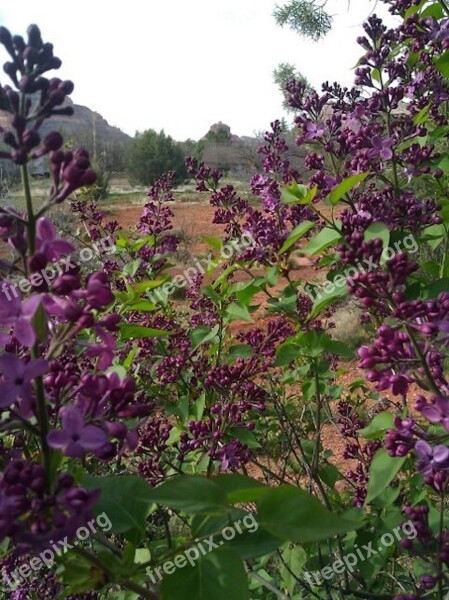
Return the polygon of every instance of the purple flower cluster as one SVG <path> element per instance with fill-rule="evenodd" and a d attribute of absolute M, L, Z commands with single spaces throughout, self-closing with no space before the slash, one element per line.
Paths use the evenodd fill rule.
<path fill-rule="evenodd" d="M 0 539 L 10 538 L 16 547 L 18 554 L 34 551 L 42 551 L 54 540 L 74 537 L 76 530 L 92 517 L 91 510 L 100 495 L 100 491 L 88 491 L 81 487 L 75 487 L 72 475 L 65 473 L 60 475 L 56 484 L 54 492 L 50 494 L 45 491 L 45 480 L 46 474 L 42 466 L 35 463 L 17 460 L 9 463 L 5 469 L 0 484 Z"/>
<path fill-rule="evenodd" d="M 138 230 L 144 235 L 151 239 L 151 241 L 143 245 L 137 255 L 142 259 L 144 268 L 158 270 L 164 266 L 166 260 L 161 258 L 162 255 L 169 254 L 175 252 L 179 243 L 178 237 L 167 232 L 173 229 L 172 220 L 174 214 L 167 204 L 173 201 L 173 197 L 172 190 L 175 173 L 170 172 L 163 175 L 149 190 L 148 196 L 152 199 L 145 204 L 142 214 L 137 225 Z"/>
<path fill-rule="evenodd" d="M 360 507 L 364 505 L 367 493 L 367 485 L 369 478 L 369 472 L 372 459 L 377 450 L 382 446 L 379 441 L 370 441 L 365 443 L 361 441 L 358 431 L 368 424 L 360 416 L 353 405 L 345 399 L 338 402 L 338 416 L 337 421 L 341 433 L 347 441 L 343 453 L 343 458 L 347 460 L 352 460 L 356 461 L 355 466 L 346 472 L 346 478 L 352 484 L 353 488 L 352 492 L 354 505 Z"/>
<path fill-rule="evenodd" d="M 61 203 L 73 190 L 95 182 L 95 173 L 90 167 L 89 157 L 85 151 L 68 152 L 61 150 L 63 140 L 61 135 L 54 131 L 47 134 L 42 141 L 39 131 L 44 121 L 55 115 L 73 115 L 73 107 L 65 105 L 67 97 L 73 90 L 73 83 L 55 78 L 49 79 L 43 76 L 48 71 L 60 68 L 61 60 L 54 56 L 52 44 L 43 42 L 39 28 L 32 24 L 27 31 L 27 42 L 20 35 L 12 36 L 5 27 L 0 27 L 0 42 L 12 59 L 4 64 L 4 70 L 17 90 L 7 85 L 0 87 L 0 108 L 11 114 L 10 129 L 5 131 L 2 127 L 3 141 L 11 150 L 0 152 L 0 157 L 9 159 L 16 164 L 23 165 L 32 159 L 50 154 L 54 186 L 51 195 L 51 200 Z"/>

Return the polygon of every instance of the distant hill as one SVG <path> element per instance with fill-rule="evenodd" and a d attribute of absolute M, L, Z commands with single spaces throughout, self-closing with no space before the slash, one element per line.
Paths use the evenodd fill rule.
<path fill-rule="evenodd" d="M 60 131 L 63 135 L 66 141 L 72 140 L 77 145 L 85 145 L 92 146 L 95 137 L 97 143 L 101 146 L 107 146 L 114 143 L 126 143 L 132 138 L 116 127 L 110 126 L 106 120 L 98 113 L 93 111 L 87 107 L 75 104 L 68 98 L 65 104 L 73 106 L 74 110 L 74 116 L 54 116 L 43 124 L 41 131 L 44 134 L 54 130 Z M 9 118 L 9 114 L 0 110 L 0 127 L 8 128 Z"/>

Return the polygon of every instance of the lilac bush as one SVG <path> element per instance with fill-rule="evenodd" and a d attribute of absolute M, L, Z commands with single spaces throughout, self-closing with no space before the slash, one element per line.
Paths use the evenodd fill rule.
<path fill-rule="evenodd" d="M 295 141 L 305 155 L 303 165 L 292 164 L 281 123 L 274 120 L 260 151 L 264 168 L 249 182 L 254 202 L 242 197 L 218 172 L 192 158 L 187 161 L 189 173 L 214 208 L 213 224 L 224 226 L 224 236 L 208 239 L 213 256 L 201 270 L 197 260 L 183 303 L 175 299 L 171 266 L 179 241 L 173 230 L 173 172 L 154 183 L 135 229 L 127 232 L 100 211 L 88 188 L 96 179 L 85 150 L 66 151 L 59 133 L 39 134 L 44 121 L 73 110 L 64 103 L 74 84 L 45 76 L 61 64 L 34 24 L 29 27 L 26 40 L 0 27 L 0 40 L 11 58 L 4 69 L 12 84 L 0 87 L 0 107 L 11 115 L 0 155 L 20 166 L 26 209 L 1 208 L 0 236 L 12 257 L 1 261 L 0 310 L 0 377 L 1 438 L 0 521 L 3 580 L 60 540 L 79 541 L 55 559 L 54 569 L 23 580 L 4 594 L 15 599 L 48 597 L 183 600 L 188 598 L 248 600 L 264 597 L 320 598 L 443 599 L 449 591 L 449 525 L 446 514 L 449 473 L 449 398 L 447 366 L 449 296 L 447 119 L 449 96 L 449 8 L 444 1 L 385 0 L 398 22 L 391 30 L 375 15 L 370 16 L 358 41 L 362 49 L 353 89 L 325 82 L 321 93 L 308 90 L 300 80 L 288 83 L 291 108 L 295 109 Z M 239 538 L 214 545 L 189 566 L 166 568 L 203 539 L 219 541 L 221 530 L 250 514 L 258 520 L 258 532 L 239 531 Z M 41 277 L 44 270 L 75 255 L 79 245 L 88 245 L 108 237 L 114 250 L 89 269 L 75 261 L 53 279 Z M 359 309 L 363 344 L 342 343 L 333 333 L 338 310 L 348 302 Z M 32 197 L 27 164 L 45 155 L 51 163 L 52 182 L 47 200 L 38 207 Z M 358 548 L 374 546 L 407 522 L 416 536 L 399 538 L 370 558 L 349 566 L 344 559 Z M 61 204 L 76 215 L 83 231 L 76 243 L 66 241 L 53 222 L 53 209 Z M 107 514 L 112 525 L 108 536 L 95 533 L 80 541 L 79 531 L 101 512 Z M 338 564 L 347 566 L 318 582 L 306 575 Z M 296 257 L 306 257 L 314 268 L 303 270 L 295 268 Z M 162 583 L 156 585 L 146 569 L 163 569 Z"/>

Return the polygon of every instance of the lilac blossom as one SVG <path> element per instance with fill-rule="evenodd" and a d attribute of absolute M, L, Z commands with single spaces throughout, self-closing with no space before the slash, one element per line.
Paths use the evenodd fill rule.
<path fill-rule="evenodd" d="M 74 251 L 74 246 L 65 240 L 57 237 L 56 228 L 48 218 L 42 217 L 37 221 L 36 230 L 36 246 L 38 251 L 44 255 L 48 261 L 57 260 L 64 256 L 69 254 Z"/>
<path fill-rule="evenodd" d="M 448 446 L 438 445 L 434 447 L 430 446 L 425 440 L 419 440 L 415 445 L 415 451 L 420 459 L 418 466 L 419 470 L 425 475 L 430 474 L 434 471 L 449 470 L 449 450 Z"/>
<path fill-rule="evenodd" d="M 36 334 L 32 324 L 32 320 L 38 308 L 41 301 L 41 297 L 36 295 L 23 302 L 15 287 L 4 282 L 0 294 L 0 318 L 1 328 L 13 328 L 15 336 L 21 345 L 28 347 L 32 347 L 36 341 Z M 5 345 L 9 338 L 8 331 L 0 331 L 0 345 Z"/>
<path fill-rule="evenodd" d="M 65 455 L 75 458 L 83 458 L 87 451 L 93 451 L 97 450 L 106 444 L 108 440 L 106 433 L 101 428 L 91 425 L 85 425 L 81 411 L 75 407 L 69 407 L 61 410 L 63 430 L 52 430 L 47 437 L 47 442 L 51 448 L 64 450 Z"/>
<path fill-rule="evenodd" d="M 5 353 L 0 358 L 0 370 L 3 375 L 3 380 L 0 384 L 0 408 L 7 408 L 18 399 L 29 400 L 32 393 L 32 381 L 37 377 L 42 375 L 47 371 L 48 365 L 47 361 L 43 359 L 34 359 L 26 363 L 15 355 L 10 353 Z"/>

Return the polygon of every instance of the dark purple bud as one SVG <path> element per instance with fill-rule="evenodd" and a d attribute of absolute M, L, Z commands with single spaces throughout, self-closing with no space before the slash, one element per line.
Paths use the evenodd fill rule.
<path fill-rule="evenodd" d="M 12 162 L 18 165 L 23 165 L 27 163 L 28 159 L 27 154 L 25 150 L 18 150 L 14 152 L 12 152 L 11 156 Z"/>
<path fill-rule="evenodd" d="M 22 132 L 25 130 L 26 124 L 26 120 L 21 116 L 17 114 L 12 118 L 11 123 L 12 127 L 18 131 L 18 132 Z"/>
<path fill-rule="evenodd" d="M 17 69 L 16 65 L 14 63 L 10 62 L 5 62 L 3 66 L 3 69 L 6 74 L 15 82 L 17 81 L 16 75 Z"/>
<path fill-rule="evenodd" d="M 117 331 L 117 327 L 121 320 L 121 316 L 115 313 L 110 313 L 101 321 L 101 325 L 107 329 L 109 331 Z"/>
<path fill-rule="evenodd" d="M 32 23 L 27 29 L 28 41 L 28 45 L 38 50 L 42 47 L 43 44 L 41 34 L 38 26 Z"/>
<path fill-rule="evenodd" d="M 55 70 L 59 69 L 62 65 L 62 61 L 57 57 L 51 57 L 47 62 L 45 66 L 46 71 L 47 70 Z"/>
<path fill-rule="evenodd" d="M 79 320 L 83 314 L 83 310 L 80 306 L 73 304 L 68 304 L 64 309 L 64 314 L 67 319 L 71 322 L 75 322 Z"/>
<path fill-rule="evenodd" d="M 119 422 L 116 422 L 112 423 L 107 423 L 106 425 L 108 432 L 111 437 L 114 437 L 119 439 L 123 439 L 125 438 L 127 433 L 127 429 L 125 425 L 123 423 Z"/>
<path fill-rule="evenodd" d="M 422 586 L 426 589 L 433 589 L 437 583 L 437 579 L 434 577 L 430 575 L 426 575 L 421 578 L 420 582 Z"/>
<path fill-rule="evenodd" d="M 11 46 L 12 42 L 12 37 L 8 29 L 1 25 L 0 30 L 0 43 L 6 47 L 7 47 Z"/>
<path fill-rule="evenodd" d="M 109 460 L 113 458 L 115 456 L 117 451 L 115 445 L 109 442 L 103 446 L 98 450 L 95 453 L 95 455 L 98 459 L 103 460 Z"/>
<path fill-rule="evenodd" d="M 53 131 L 46 135 L 43 141 L 43 143 L 47 151 L 56 151 L 60 149 L 63 144 L 63 138 L 59 132 Z"/>
<path fill-rule="evenodd" d="M 19 89 L 24 93 L 33 93 L 35 90 L 35 85 L 34 80 L 28 75 L 24 75 L 20 80 L 18 84 Z"/>
<path fill-rule="evenodd" d="M 59 476 L 58 481 L 58 487 L 62 489 L 66 488 L 67 489 L 71 488 L 73 486 L 73 482 L 74 480 L 72 475 L 68 473 L 64 473 Z"/>
<path fill-rule="evenodd" d="M 56 293 L 60 295 L 67 295 L 74 290 L 80 288 L 80 282 L 78 277 L 71 275 L 65 274 L 58 277 L 52 284 L 52 290 Z"/>
<path fill-rule="evenodd" d="M 68 80 L 67 80 L 63 82 L 62 81 L 61 88 L 66 95 L 70 95 L 73 92 L 74 88 L 74 84 L 72 81 Z"/>
<path fill-rule="evenodd" d="M 16 149 L 18 148 L 18 147 L 14 134 L 11 132 L 7 132 L 3 135 L 3 139 L 4 143 Z"/>
<path fill-rule="evenodd" d="M 42 252 L 37 252 L 36 254 L 28 259 L 28 267 L 31 272 L 37 272 L 42 270 L 48 265 L 48 260 L 46 256 Z"/>
<path fill-rule="evenodd" d="M 22 36 L 16 35 L 12 37 L 12 40 L 13 44 L 17 51 L 21 53 L 25 50 L 26 46 L 26 45 Z"/>
<path fill-rule="evenodd" d="M 83 174 L 81 178 L 81 181 L 82 185 L 86 186 L 94 184 L 96 180 L 96 174 L 94 170 L 92 169 L 87 169 Z"/>
<path fill-rule="evenodd" d="M 28 151 L 40 144 L 40 137 L 38 133 L 37 132 L 32 130 L 27 130 L 22 137 L 22 142 Z"/>

